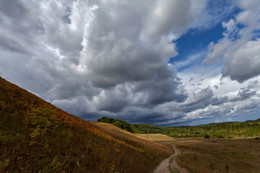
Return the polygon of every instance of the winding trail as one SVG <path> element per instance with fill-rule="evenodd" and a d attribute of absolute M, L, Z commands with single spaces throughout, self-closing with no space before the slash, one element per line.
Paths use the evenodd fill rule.
<path fill-rule="evenodd" d="M 181 155 L 181 152 L 176 146 L 172 145 L 173 150 L 174 148 L 175 153 L 170 156 L 161 162 L 159 166 L 155 169 L 154 173 L 188 173 L 187 169 L 184 168 L 177 164 L 179 163 L 176 162 L 176 158 L 180 153 Z"/>

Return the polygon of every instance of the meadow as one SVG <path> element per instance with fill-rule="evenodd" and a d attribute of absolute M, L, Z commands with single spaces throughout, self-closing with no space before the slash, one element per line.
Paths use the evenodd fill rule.
<path fill-rule="evenodd" d="M 183 153 L 177 158 L 177 162 L 182 166 L 186 167 L 191 172 L 197 173 L 225 172 L 242 173 L 247 172 L 256 173 L 260 172 L 260 140 L 252 139 L 179 139 L 173 142 Z"/>
<path fill-rule="evenodd" d="M 260 140 L 252 138 L 250 139 L 216 139 L 194 138 L 172 138 L 164 135 L 158 134 L 135 134 L 145 139 L 169 146 L 175 145 L 182 153 L 177 157 L 177 162 L 180 166 L 184 167 L 189 171 L 193 173 L 216 173 L 220 172 L 227 173 L 246 173 L 244 172 L 256 173 L 260 172 Z"/>

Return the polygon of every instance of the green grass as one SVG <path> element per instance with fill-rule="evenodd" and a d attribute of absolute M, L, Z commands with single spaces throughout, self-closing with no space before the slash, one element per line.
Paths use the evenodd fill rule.
<path fill-rule="evenodd" d="M 223 138 L 244 137 L 255 137 L 260 136 L 260 126 L 259 119 L 254 121 L 239 122 L 235 122 L 221 123 L 204 125 L 187 127 L 171 127 L 167 128 L 168 130 L 167 134 L 170 136 L 175 137 L 196 137 L 217 138 Z"/>

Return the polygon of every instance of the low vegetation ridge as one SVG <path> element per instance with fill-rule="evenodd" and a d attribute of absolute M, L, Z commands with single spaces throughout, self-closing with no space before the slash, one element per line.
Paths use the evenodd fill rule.
<path fill-rule="evenodd" d="M 99 128 L 98 125 L 82 120 L 61 110 L 23 89 L 11 83 L 0 77 L 0 168 L 0 172 L 94 172 L 152 172 L 160 162 L 172 152 L 170 148 L 148 141 L 137 140 L 131 137 L 127 132 L 123 131 L 111 134 L 108 130 Z"/>
<path fill-rule="evenodd" d="M 155 126 L 148 124 L 132 124 L 125 122 L 127 121 L 118 120 L 111 118 L 104 117 L 100 119 L 97 121 L 109 123 L 113 124 L 118 127 L 129 131 L 129 132 L 145 134 L 154 133 L 159 133 L 167 135 L 171 137 L 175 137 L 179 138 L 184 137 L 194 137 L 217 138 L 223 138 L 244 137 L 256 137 L 256 138 L 260 137 L 260 119 L 247 121 L 243 122 L 232 122 L 218 123 L 203 125 L 194 126 L 178 127 L 161 127 Z M 124 125 L 121 125 L 121 121 L 122 123 Z"/>

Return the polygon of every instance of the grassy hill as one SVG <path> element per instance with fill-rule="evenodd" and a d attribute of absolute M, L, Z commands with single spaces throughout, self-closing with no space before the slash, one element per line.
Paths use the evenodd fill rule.
<path fill-rule="evenodd" d="M 127 132 L 119 130 L 115 127 L 113 130 L 101 124 L 89 123 L 65 112 L 46 102 L 38 97 L 15 85 L 1 78 L 0 79 L 0 172 L 94 172 L 152 172 L 159 163 L 173 151 L 170 148 L 147 141 L 135 138 Z"/>

